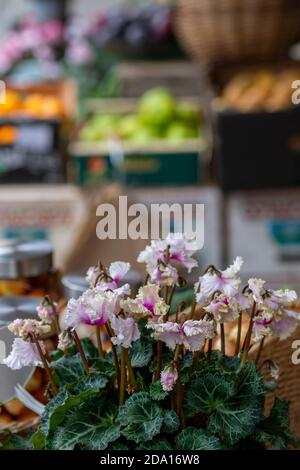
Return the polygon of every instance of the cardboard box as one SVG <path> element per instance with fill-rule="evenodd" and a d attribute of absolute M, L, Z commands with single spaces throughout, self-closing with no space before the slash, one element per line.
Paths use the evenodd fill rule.
<path fill-rule="evenodd" d="M 233 193 L 228 196 L 226 205 L 228 237 L 227 242 L 227 259 L 228 263 L 238 255 L 243 257 L 245 262 L 242 272 L 245 281 L 250 277 L 261 277 L 276 286 L 292 285 L 300 288 L 300 189 L 288 190 L 282 190 L 271 190 Z"/>

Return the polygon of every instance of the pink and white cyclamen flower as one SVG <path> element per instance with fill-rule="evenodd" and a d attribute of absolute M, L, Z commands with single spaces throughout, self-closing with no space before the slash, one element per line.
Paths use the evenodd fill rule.
<path fill-rule="evenodd" d="M 20 319 L 16 319 L 15 321 L 8 325 L 8 329 L 15 335 L 20 337 L 25 341 L 32 341 L 33 337 L 38 338 L 50 332 L 51 330 L 51 326 L 40 321 L 32 319 L 28 319 L 24 320 Z"/>
<path fill-rule="evenodd" d="M 38 316 L 43 322 L 51 324 L 58 314 L 58 305 L 56 302 L 50 303 L 47 299 L 43 299 L 42 303 L 36 308 Z"/>
<path fill-rule="evenodd" d="M 66 328 L 73 329 L 77 328 L 81 324 L 101 326 L 105 324 L 109 318 L 110 318 L 119 311 L 119 297 L 112 291 L 103 292 L 95 288 L 84 291 L 84 294 L 77 299 L 70 299 L 67 306 L 67 312 L 65 320 L 65 324 Z"/>
<path fill-rule="evenodd" d="M 176 383 L 178 379 L 178 372 L 175 364 L 171 363 L 163 369 L 161 373 L 160 380 L 162 387 L 165 392 L 169 392 L 173 390 L 173 388 Z"/>
<path fill-rule="evenodd" d="M 170 286 L 176 284 L 178 277 L 178 268 L 185 268 L 189 272 L 198 265 L 197 261 L 192 257 L 195 251 L 190 240 L 183 234 L 178 233 L 170 234 L 163 240 L 152 240 L 150 245 L 149 245 L 139 254 L 137 261 L 146 264 L 146 269 L 152 282 L 158 283 L 160 285 Z"/>
<path fill-rule="evenodd" d="M 163 321 L 164 316 L 168 313 L 169 307 L 165 302 L 159 295 L 159 286 L 154 284 L 149 284 L 140 288 L 137 295 L 135 299 L 128 299 L 121 301 L 121 308 L 123 308 L 124 312 L 137 317 L 150 317 L 153 322 Z"/>
<path fill-rule="evenodd" d="M 238 302 L 233 298 L 228 297 L 224 294 L 220 294 L 215 296 L 211 302 L 207 306 L 203 307 L 205 311 L 213 315 L 216 322 L 227 323 L 236 320 L 239 316 L 240 312 Z"/>
<path fill-rule="evenodd" d="M 152 335 L 154 339 L 164 342 L 171 350 L 175 350 L 177 345 L 183 345 L 188 350 L 193 352 L 201 350 L 205 344 L 205 340 L 214 338 L 215 334 L 215 322 L 211 320 L 202 319 L 204 320 L 187 320 L 182 325 L 178 323 L 169 321 L 165 323 L 148 323 L 147 327 L 153 330 Z"/>
<path fill-rule="evenodd" d="M 216 270 L 211 266 L 206 273 L 202 276 L 200 276 L 199 281 L 195 286 L 196 294 L 196 298 L 198 302 L 202 303 L 218 291 L 228 296 L 232 296 L 237 295 L 241 280 L 238 275 L 243 264 L 243 260 L 241 257 L 237 257 L 234 261 L 233 264 L 223 271 Z"/>
<path fill-rule="evenodd" d="M 119 285 L 123 280 L 126 275 L 129 271 L 131 267 L 130 263 L 118 261 L 110 264 L 106 276 L 105 273 L 101 273 L 99 266 L 94 266 L 89 268 L 86 278 L 92 288 L 96 287 L 103 291 L 112 290 L 117 291 L 120 296 L 130 295 L 130 285 L 127 283 L 122 286 Z"/>
<path fill-rule="evenodd" d="M 115 315 L 111 319 L 111 326 L 115 335 L 111 338 L 112 344 L 119 345 L 127 349 L 131 347 L 132 343 L 140 338 L 140 332 L 138 328 L 137 324 L 133 318 L 129 317 L 124 319 Z"/>

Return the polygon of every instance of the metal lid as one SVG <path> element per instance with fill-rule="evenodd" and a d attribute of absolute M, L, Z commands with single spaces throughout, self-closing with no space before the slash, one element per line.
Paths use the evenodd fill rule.
<path fill-rule="evenodd" d="M 0 244 L 0 279 L 10 280 L 11 279 L 17 279 L 23 277 L 33 277 L 50 271 L 52 267 L 52 263 L 53 259 L 52 255 L 53 251 L 51 244 L 45 241 L 18 242 L 14 241 L 12 242 L 5 242 L 4 244 Z"/>
<path fill-rule="evenodd" d="M 25 319 L 29 318 L 33 319 L 37 318 L 37 313 L 36 309 L 41 302 L 42 298 L 38 297 L 24 296 L 4 296 L 0 298 L 0 327 L 6 326 L 10 323 L 19 318 L 21 319 Z"/>
<path fill-rule="evenodd" d="M 62 281 L 66 298 L 69 300 L 73 298 L 77 299 L 79 297 L 88 289 L 89 285 L 87 281 L 86 280 L 84 275 L 76 274 L 71 274 L 63 276 Z"/>

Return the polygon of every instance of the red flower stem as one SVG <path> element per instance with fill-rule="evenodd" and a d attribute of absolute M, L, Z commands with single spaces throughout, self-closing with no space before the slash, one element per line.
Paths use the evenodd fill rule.
<path fill-rule="evenodd" d="M 125 400 L 125 396 L 126 378 L 126 362 L 124 350 L 125 352 L 125 350 L 122 346 L 121 349 L 121 379 L 120 388 L 119 401 L 119 405 L 121 406 L 124 404 Z"/>
<path fill-rule="evenodd" d="M 157 341 L 157 367 L 155 375 L 155 380 L 159 380 L 161 374 L 162 360 L 162 343 L 161 341 Z"/>
<path fill-rule="evenodd" d="M 33 341 L 36 346 L 42 362 L 45 370 L 47 374 L 49 381 L 51 385 L 51 388 L 54 396 L 58 394 L 58 389 L 56 384 L 53 378 L 51 370 L 44 355 L 41 347 L 38 340 L 37 339 L 33 334 L 32 337 Z"/>
<path fill-rule="evenodd" d="M 75 330 L 72 332 L 77 351 L 79 352 L 83 365 L 85 371 L 87 375 L 90 373 L 89 368 L 88 362 L 82 347 L 81 342 L 78 336 L 76 331 Z"/>
<path fill-rule="evenodd" d="M 246 364 L 248 357 L 248 351 L 249 353 L 251 339 L 253 327 L 253 320 L 255 315 L 256 309 L 256 302 L 254 302 L 251 314 L 248 331 L 245 339 L 241 362 L 241 369 Z"/>
<path fill-rule="evenodd" d="M 54 318 L 54 321 L 53 321 L 57 335 L 57 336 L 59 335 L 61 331 L 58 318 L 56 315 Z"/>
<path fill-rule="evenodd" d="M 226 351 L 225 346 L 225 332 L 224 323 L 220 323 L 221 337 L 221 349 L 222 355 L 225 355 Z"/>
<path fill-rule="evenodd" d="M 183 430 L 185 427 L 185 420 L 183 408 L 184 392 L 184 387 L 180 380 L 180 369 L 178 364 L 180 357 L 180 356 L 183 351 L 183 349 L 181 345 L 177 345 L 175 351 L 174 358 L 173 360 L 176 366 L 178 374 L 178 378 L 176 386 L 177 395 L 176 404 L 176 410 L 178 415 L 180 419 L 181 427 Z"/>
<path fill-rule="evenodd" d="M 176 287 L 176 285 L 174 284 L 171 289 L 169 294 L 168 301 L 169 302 L 167 302 L 170 307 L 171 307 L 171 305 L 173 297 Z"/>
<path fill-rule="evenodd" d="M 237 336 L 236 340 L 235 355 L 238 356 L 240 351 L 241 334 L 242 326 L 242 317 L 243 313 L 241 312 L 239 315 L 238 323 Z"/>
<path fill-rule="evenodd" d="M 210 361 L 211 357 L 212 349 L 213 342 L 212 339 L 209 339 L 208 344 L 207 359 L 207 361 Z"/>
<path fill-rule="evenodd" d="M 104 358 L 105 355 L 104 352 L 101 339 L 101 333 L 100 326 L 98 325 L 96 325 L 96 335 L 97 341 L 98 353 L 100 358 Z"/>
<path fill-rule="evenodd" d="M 114 345 L 111 340 L 111 338 L 113 335 L 111 331 L 110 327 L 108 323 L 106 323 L 105 326 L 106 330 L 110 340 L 111 346 L 114 362 L 115 367 L 116 371 L 118 387 L 120 390 L 120 370 L 118 361 L 118 357 L 116 349 Z"/>
<path fill-rule="evenodd" d="M 137 385 L 134 372 L 132 366 L 130 357 L 127 349 L 124 349 L 125 358 L 129 374 L 130 383 L 135 392 L 136 390 L 137 392 Z"/>
<path fill-rule="evenodd" d="M 44 299 L 46 300 L 51 307 L 52 308 L 53 316 L 53 324 L 54 324 L 57 335 L 57 337 L 60 333 L 61 332 L 59 323 L 58 318 L 58 312 L 54 303 L 50 297 L 49 295 L 46 295 Z"/>

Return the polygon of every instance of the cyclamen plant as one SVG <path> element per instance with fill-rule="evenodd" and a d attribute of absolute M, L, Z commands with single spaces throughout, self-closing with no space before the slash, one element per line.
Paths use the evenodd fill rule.
<path fill-rule="evenodd" d="M 154 450 L 196 450 L 209 449 L 286 448 L 297 443 L 289 428 L 289 408 L 287 402 L 276 399 L 269 416 L 263 416 L 266 393 L 278 378 L 278 370 L 271 360 L 267 361 L 274 381 L 265 383 L 261 371 L 261 354 L 266 337 L 274 335 L 284 340 L 295 330 L 300 320 L 299 315 L 291 307 L 298 297 L 294 291 L 268 289 L 262 279 L 250 279 L 241 292 L 239 275 L 243 262 L 239 256 L 224 272 L 210 265 L 196 283 L 193 304 L 188 307 L 182 303 L 174 310 L 174 292 L 186 282 L 180 274 L 184 268 L 189 271 L 197 266 L 191 245 L 185 236 L 173 233 L 164 240 L 152 241 L 139 256 L 138 261 L 146 264 L 147 278 L 135 297 L 130 297 L 130 286 L 122 281 L 130 268 L 129 263 L 113 262 L 107 270 L 102 264 L 88 269 L 87 278 L 91 287 L 80 297 L 69 301 L 63 329 L 59 334 L 58 350 L 48 354 L 41 338 L 49 329 L 52 321 L 58 329 L 58 307 L 47 298 L 38 309 L 39 320 L 17 320 L 8 327 L 17 336 L 10 354 L 4 362 L 14 370 L 27 365 L 38 365 L 46 369 L 49 379 L 49 402 L 46 406 L 38 429 L 30 438 L 29 448 L 70 450 L 74 449 L 115 450 L 135 449 Z M 225 323 L 238 322 L 234 357 L 226 355 Z M 93 325 L 96 331 L 96 347 L 88 338 L 80 339 L 76 331 L 80 324 Z M 259 342 L 255 362 L 249 359 L 250 347 Z M 219 334 L 221 338 L 221 351 L 214 350 L 214 343 Z M 247 332 L 242 342 L 242 328 L 247 318 Z M 109 341 L 109 347 L 102 343 L 104 331 Z"/>

